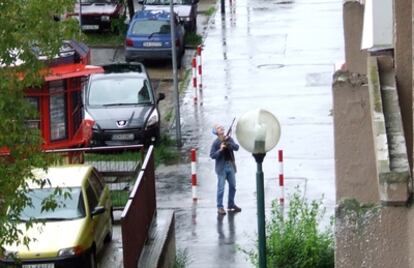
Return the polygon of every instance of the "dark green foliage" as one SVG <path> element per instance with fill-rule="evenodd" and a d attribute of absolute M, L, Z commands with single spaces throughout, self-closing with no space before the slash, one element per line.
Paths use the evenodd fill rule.
<path fill-rule="evenodd" d="M 189 32 L 190 33 L 186 33 L 185 38 L 185 42 L 186 46 L 193 47 L 195 47 L 201 44 L 202 42 L 202 36 L 198 35 L 197 33 Z"/>
<path fill-rule="evenodd" d="M 19 213 L 26 204 L 30 203 L 24 195 L 28 189 L 25 179 L 33 177 L 31 171 L 33 167 L 46 168 L 53 159 L 49 156 L 41 152 L 42 139 L 37 131 L 26 127 L 25 120 L 29 118 L 33 118 L 36 113 L 24 99 L 23 89 L 30 87 L 37 88 L 43 83 L 43 75 L 47 73 L 44 64 L 38 60 L 39 54 L 51 58 L 57 54 L 62 44 L 62 40 L 74 38 L 79 32 L 76 22 L 72 20 L 57 22 L 56 18 L 73 8 L 75 0 L 28 0 L 24 1 L 0 1 L 0 23 L 1 27 L 0 38 L 0 149 L 8 148 L 10 156 L 0 156 L 0 248 L 6 243 L 16 242 L 21 231 L 16 228 Z M 45 209 L 53 208 L 54 204 L 49 202 L 44 202 Z M 33 179 L 37 184 L 46 184 L 45 180 Z M 11 213 L 6 215 L 6 208 L 12 208 Z M 27 243 L 30 238 L 23 238 L 21 242 Z M 33 223 L 29 222 L 25 225 L 29 226 Z"/>
<path fill-rule="evenodd" d="M 334 246 L 333 223 L 324 231 L 320 231 L 319 223 L 325 212 L 321 201 L 313 201 L 309 204 L 305 200 L 301 198 L 298 191 L 289 198 L 289 207 L 286 215 L 284 215 L 281 207 L 277 202 L 273 202 L 272 207 L 271 219 L 267 223 L 266 233 L 267 263 L 267 267 L 296 268 L 327 268 L 334 267 Z M 252 262 L 256 265 L 258 264 L 258 257 L 256 251 L 245 251 L 249 256 Z"/>

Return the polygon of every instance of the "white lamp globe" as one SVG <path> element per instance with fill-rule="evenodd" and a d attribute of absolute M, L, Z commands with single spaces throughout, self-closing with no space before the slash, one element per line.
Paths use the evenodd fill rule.
<path fill-rule="evenodd" d="M 280 138 L 281 131 L 280 127 L 280 123 L 274 115 L 268 111 L 263 109 L 256 109 L 247 112 L 241 116 L 238 120 L 236 128 L 236 135 L 239 142 L 242 147 L 249 152 L 256 154 L 264 154 L 274 148 L 278 142 Z"/>

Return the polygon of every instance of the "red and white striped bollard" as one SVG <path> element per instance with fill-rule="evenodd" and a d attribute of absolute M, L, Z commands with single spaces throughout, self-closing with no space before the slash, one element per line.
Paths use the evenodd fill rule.
<path fill-rule="evenodd" d="M 198 83 L 199 97 L 200 105 L 203 105 L 203 95 L 202 74 L 202 59 L 201 55 L 202 51 L 202 47 L 203 46 L 199 45 L 197 47 L 197 54 L 196 52 L 197 58 L 197 67 L 198 79 Z"/>
<path fill-rule="evenodd" d="M 197 89 L 197 72 L 196 68 L 197 62 L 196 64 L 196 59 L 195 56 L 192 60 L 192 82 L 194 94 L 193 99 L 195 105 L 197 102 L 197 94 L 198 96 Z"/>
<path fill-rule="evenodd" d="M 191 149 L 191 172 L 192 190 L 192 197 L 193 201 L 196 201 L 197 199 L 197 182 L 196 165 L 196 149 Z"/>
<path fill-rule="evenodd" d="M 198 78 L 199 84 L 198 82 L 198 87 L 201 92 L 202 88 L 202 56 L 201 58 L 202 47 L 203 46 L 199 45 L 197 47 L 197 62 Z"/>

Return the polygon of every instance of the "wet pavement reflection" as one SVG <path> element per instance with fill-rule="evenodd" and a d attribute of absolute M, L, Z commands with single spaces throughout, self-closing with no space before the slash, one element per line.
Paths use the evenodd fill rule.
<path fill-rule="evenodd" d="M 225 15 L 220 14 L 218 2 L 216 6 L 218 11 L 209 22 L 203 50 L 203 102 L 195 105 L 193 101 L 193 89 L 191 83 L 183 94 L 181 106 L 182 159 L 179 164 L 172 166 L 163 166 L 157 169 L 157 200 L 159 209 L 174 209 L 176 213 L 176 240 L 178 249 L 187 249 L 190 261 L 188 267 L 215 268 L 254 267 L 244 252 L 256 247 L 257 229 L 255 162 L 252 156 L 241 148 L 235 155 L 238 168 L 236 176 L 237 185 L 236 202 L 242 208 L 242 212 L 218 215 L 215 202 L 216 188 L 216 175 L 214 171 L 214 162 L 209 156 L 210 147 L 215 137 L 211 133 L 212 124 L 218 123 L 228 126 L 234 117 L 238 118 L 247 111 L 256 108 L 263 108 L 273 113 L 281 122 L 282 134 L 278 147 L 268 153 L 263 163 L 266 216 L 270 216 L 271 203 L 281 195 L 277 180 L 279 169 L 277 155 L 277 149 L 283 149 L 285 157 L 285 187 L 286 195 L 294 192 L 297 186 L 308 199 L 319 199 L 324 195 L 324 204 L 327 208 L 328 217 L 333 214 L 335 203 L 334 164 L 331 83 L 335 64 L 343 59 L 342 0 L 298 0 L 294 1 L 272 0 L 232 0 L 227 2 Z M 191 171 L 189 153 L 194 147 L 197 151 L 198 202 L 193 202 L 191 196 Z"/>

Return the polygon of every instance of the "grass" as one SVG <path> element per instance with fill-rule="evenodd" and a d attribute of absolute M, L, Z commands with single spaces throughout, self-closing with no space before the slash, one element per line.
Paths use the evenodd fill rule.
<path fill-rule="evenodd" d="M 129 191 L 125 190 L 111 190 L 111 195 L 112 203 L 113 207 L 124 207 L 126 204 L 128 200 L 129 195 Z"/>
<path fill-rule="evenodd" d="M 266 258 L 268 267 L 278 267 L 293 268 L 300 267 L 329 268 L 334 267 L 334 246 L 333 221 L 325 231 L 320 231 L 319 223 L 324 215 L 325 211 L 321 204 L 321 200 L 308 203 L 301 197 L 297 187 L 297 192 L 292 195 L 289 199 L 289 204 L 286 215 L 275 200 L 272 205 L 271 220 L 266 222 L 267 226 L 266 231 L 266 246 L 267 250 Z M 258 253 L 256 248 L 249 251 L 241 250 L 248 254 L 252 263 L 257 266 L 258 264 Z"/>
<path fill-rule="evenodd" d="M 90 46 L 110 46 L 114 47 L 123 45 L 125 38 L 126 28 L 125 24 L 120 26 L 113 26 L 117 28 L 122 30 L 117 31 L 105 32 L 88 32 L 83 34 L 84 40 L 85 43 Z M 202 43 L 202 36 L 194 32 L 188 32 L 185 36 L 185 42 L 186 46 L 195 47 Z M 210 12 L 214 12 L 214 9 Z"/>
<path fill-rule="evenodd" d="M 190 78 L 190 75 L 192 75 L 191 69 L 186 69 L 184 74 L 183 77 L 183 78 L 179 85 L 179 93 L 183 93 L 188 86 Z"/>
<path fill-rule="evenodd" d="M 127 24 L 125 24 L 125 17 L 123 17 L 112 21 L 111 29 L 112 28 L 110 32 L 98 32 L 96 33 L 92 32 L 84 33 L 85 43 L 90 46 L 122 46 L 124 42 L 125 38 L 125 34 L 127 29 Z"/>
<path fill-rule="evenodd" d="M 204 13 L 205 15 L 209 17 L 213 15 L 216 11 L 216 8 L 215 7 L 211 7 L 205 12 Z"/>
<path fill-rule="evenodd" d="M 84 34 L 85 38 L 85 43 L 90 46 L 122 46 L 126 36 L 110 32 L 106 32 L 104 33 L 86 33 Z"/>
<path fill-rule="evenodd" d="M 190 32 L 185 35 L 185 42 L 186 46 L 195 47 L 201 44 L 202 42 L 202 36 L 198 35 L 199 34 L 192 32 Z"/>
<path fill-rule="evenodd" d="M 89 153 L 85 154 L 85 161 L 136 161 L 141 159 L 140 152 L 138 151 L 133 152 L 127 151 L 126 152 L 116 153 L 111 153 L 107 154 L 101 153 Z"/>
<path fill-rule="evenodd" d="M 185 268 L 189 264 L 190 260 L 189 258 L 187 249 L 181 250 L 182 249 L 178 249 L 176 253 L 175 263 L 174 264 L 173 268 Z"/>
<path fill-rule="evenodd" d="M 175 141 L 165 135 L 161 139 L 159 143 L 155 146 L 155 165 L 157 166 L 161 164 L 165 164 L 166 165 L 174 163 L 180 158 L 180 154 L 176 147 L 175 146 Z"/>
<path fill-rule="evenodd" d="M 164 118 L 166 122 L 170 122 L 170 120 L 171 120 L 173 115 L 173 111 L 171 110 L 169 110 L 166 114 Z"/>
<path fill-rule="evenodd" d="M 161 164 L 165 164 L 167 165 L 175 162 L 180 156 L 179 152 L 175 146 L 175 141 L 168 137 L 169 136 L 164 135 L 156 145 L 154 150 L 155 164 L 157 166 Z M 102 153 L 97 154 L 95 153 L 91 153 L 85 154 L 85 161 L 116 161 L 114 162 L 121 161 L 136 161 L 142 159 L 138 152 L 130 152 L 126 151 L 128 152 L 106 154 Z"/>

